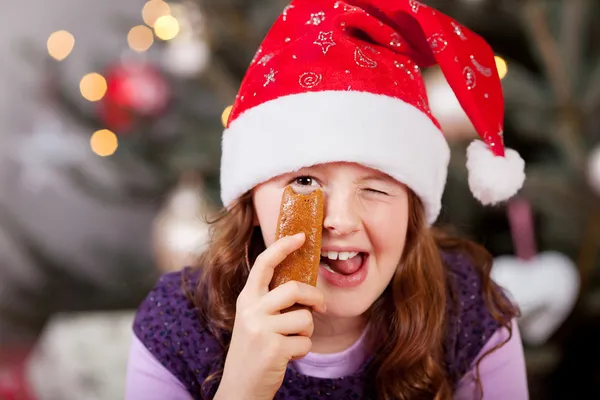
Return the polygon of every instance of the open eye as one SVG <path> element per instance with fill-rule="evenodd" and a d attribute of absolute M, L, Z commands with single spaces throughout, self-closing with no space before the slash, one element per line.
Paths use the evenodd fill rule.
<path fill-rule="evenodd" d="M 315 178 L 308 176 L 300 176 L 295 178 L 294 177 L 293 183 L 299 186 L 316 186 L 319 184 L 318 183 Z"/>

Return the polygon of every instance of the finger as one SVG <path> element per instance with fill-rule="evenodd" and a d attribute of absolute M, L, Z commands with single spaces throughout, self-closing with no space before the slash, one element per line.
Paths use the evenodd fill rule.
<path fill-rule="evenodd" d="M 275 267 L 278 265 L 290 254 L 301 247 L 305 239 L 305 234 L 303 232 L 290 236 L 284 237 L 276 241 L 258 256 L 250 271 L 246 285 L 250 290 L 259 293 L 264 293 L 268 291 L 268 286 L 272 279 Z"/>
<path fill-rule="evenodd" d="M 305 336 L 288 336 L 284 338 L 284 347 L 287 352 L 287 357 L 290 359 L 296 359 L 304 357 L 308 353 L 309 353 L 312 347 L 312 342 L 310 338 Z"/>
<path fill-rule="evenodd" d="M 273 314 L 292 306 L 296 303 L 315 308 L 319 312 L 325 312 L 325 303 L 323 293 L 315 287 L 298 281 L 289 281 L 277 287 L 265 295 L 262 300 L 262 307 L 268 314 Z"/>
<path fill-rule="evenodd" d="M 299 335 L 308 337 L 312 336 L 314 329 L 313 317 L 309 310 L 304 309 L 276 315 L 269 316 L 267 320 L 270 329 L 277 333 L 284 335 Z"/>

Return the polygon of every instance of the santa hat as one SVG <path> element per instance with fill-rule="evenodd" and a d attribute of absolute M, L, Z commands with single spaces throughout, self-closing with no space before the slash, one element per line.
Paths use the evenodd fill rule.
<path fill-rule="evenodd" d="M 503 141 L 503 95 L 492 49 L 483 39 L 449 17 L 415 0 L 295 0 L 287 7 L 268 33 L 247 71 L 226 124 L 222 142 L 221 177 L 221 197 L 225 206 L 258 184 L 278 175 L 316 164 L 339 161 L 354 162 L 382 171 L 411 188 L 422 199 L 430 224 L 437 220 L 446 181 L 450 150 L 439 124 L 430 111 L 421 69 L 438 64 L 463 108 L 481 137 L 467 148 L 467 164 L 471 192 L 484 204 L 496 204 L 514 195 L 524 183 L 524 162 L 514 150 L 505 149 Z"/>

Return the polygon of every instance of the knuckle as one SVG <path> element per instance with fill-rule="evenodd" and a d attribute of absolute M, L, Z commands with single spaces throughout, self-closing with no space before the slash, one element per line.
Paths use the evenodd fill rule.
<path fill-rule="evenodd" d="M 283 347 L 281 340 L 271 340 L 267 348 L 267 357 L 271 360 L 275 360 L 279 358 L 281 353 L 281 350 Z"/>
<path fill-rule="evenodd" d="M 244 320 L 244 323 L 245 331 L 250 338 L 254 339 L 258 338 L 262 335 L 263 331 L 260 324 L 256 321 L 249 318 L 248 318 Z"/>
<path fill-rule="evenodd" d="M 299 310 L 299 314 L 298 317 L 304 327 L 312 327 L 314 324 L 313 318 L 311 313 L 309 310 L 303 309 L 304 310 Z"/>
<path fill-rule="evenodd" d="M 245 291 L 243 289 L 242 291 L 238 296 L 236 300 L 236 312 L 240 311 L 245 309 L 247 302 L 247 295 Z"/>
<path fill-rule="evenodd" d="M 298 296 L 301 294 L 302 290 L 300 283 L 297 281 L 290 281 L 287 283 L 289 288 L 288 290 L 297 297 Z"/>
<path fill-rule="evenodd" d="M 303 337 L 299 347 L 301 352 L 304 354 L 306 354 L 310 352 L 312 348 L 312 341 L 311 339 L 307 337 Z"/>
<path fill-rule="evenodd" d="M 254 265 L 258 265 L 263 264 L 266 260 L 264 259 L 268 257 L 265 254 L 265 252 L 262 252 L 256 257 Z M 250 269 L 253 270 L 254 268 Z"/>

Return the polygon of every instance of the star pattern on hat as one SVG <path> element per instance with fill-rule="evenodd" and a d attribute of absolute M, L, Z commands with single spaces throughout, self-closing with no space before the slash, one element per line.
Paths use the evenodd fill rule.
<path fill-rule="evenodd" d="M 320 46 L 323 52 L 323 54 L 327 54 L 330 48 L 331 47 L 336 45 L 336 43 L 333 39 L 333 31 L 327 32 L 325 32 L 321 31 L 318 36 L 317 40 L 314 41 L 314 44 Z"/>

